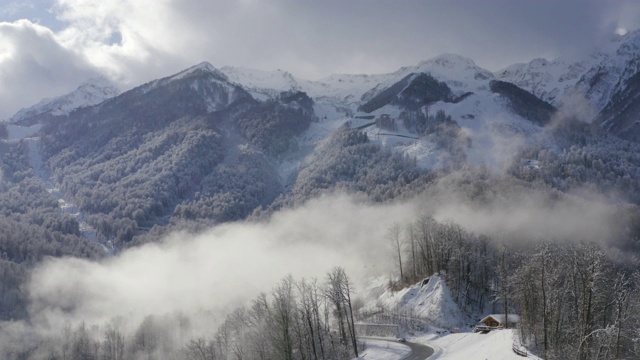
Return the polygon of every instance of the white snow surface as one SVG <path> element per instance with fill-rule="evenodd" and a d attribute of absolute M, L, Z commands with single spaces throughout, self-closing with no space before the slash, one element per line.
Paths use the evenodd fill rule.
<path fill-rule="evenodd" d="M 357 359 L 366 360 L 395 360 L 402 359 L 410 354 L 411 350 L 408 346 L 395 342 L 381 340 L 367 339 L 362 340 L 366 344 L 366 348 Z"/>
<path fill-rule="evenodd" d="M 609 101 L 614 93 L 624 87 L 624 82 L 640 70 L 640 31 L 636 30 L 621 36 L 616 35 L 596 49 L 588 56 L 576 61 L 571 59 L 561 58 L 550 60 L 539 58 L 527 63 L 514 64 L 493 74 L 497 79 L 513 83 L 546 101 L 556 106 L 560 106 L 566 96 L 577 94 L 585 97 L 597 112 L 601 110 Z M 595 80 L 595 87 L 590 83 Z"/>
<path fill-rule="evenodd" d="M 442 276 L 432 275 L 426 284 L 422 282 L 396 292 L 388 290 L 387 282 L 382 279 L 377 279 L 372 282 L 368 289 L 370 296 L 363 309 L 374 312 L 384 308 L 387 313 L 396 312 L 405 316 L 424 320 L 434 328 L 426 332 L 407 337 L 407 341 L 428 345 L 435 349 L 435 354 L 428 359 L 458 360 L 481 359 L 502 360 L 523 359 L 512 351 L 513 345 L 522 350 L 527 350 L 520 346 L 517 331 L 511 329 L 495 330 L 485 334 L 469 332 L 457 332 L 460 328 L 472 330 L 464 326 L 466 317 L 455 302 Z M 366 356 L 365 359 L 377 359 L 379 358 Z M 532 359 L 539 359 L 532 355 L 528 356 Z M 402 359 L 401 355 L 394 359 Z"/>
<path fill-rule="evenodd" d="M 369 293 L 373 295 L 365 305 L 365 309 L 374 312 L 384 309 L 385 312 L 396 313 L 402 316 L 423 320 L 435 327 L 450 329 L 462 326 L 465 322 L 465 316 L 453 299 L 443 277 L 433 274 L 425 285 L 421 282 L 398 291 L 390 290 L 385 282 L 379 280 L 369 289 Z"/>
<path fill-rule="evenodd" d="M 50 113 L 55 116 L 66 115 L 76 109 L 97 104 L 116 96 L 120 93 L 119 89 L 105 77 L 89 78 L 89 80 L 81 85 L 75 90 L 67 94 L 53 98 L 46 98 L 31 107 L 23 108 L 8 120 L 9 123 L 14 123 L 29 117 L 46 113 Z"/>
<path fill-rule="evenodd" d="M 406 74 L 419 72 L 428 73 L 439 80 L 447 83 L 453 90 L 470 91 L 474 91 L 479 87 L 483 86 L 494 77 L 491 72 L 476 65 L 474 61 L 468 58 L 459 55 L 451 54 L 444 54 L 422 62 L 414 68 L 408 68 Z"/>
<path fill-rule="evenodd" d="M 173 81 L 181 79 L 189 76 L 199 71 L 203 71 L 212 73 L 226 80 L 227 78 L 225 74 L 216 68 L 208 62 L 205 61 L 198 64 L 169 77 L 164 81 Z"/>
<path fill-rule="evenodd" d="M 521 63 L 512 65 L 502 70 L 498 71 L 495 75 L 499 80 L 506 81 L 517 85 L 544 100 L 558 107 L 564 95 L 574 88 L 580 77 L 594 64 L 584 61 L 573 63 L 564 59 L 556 59 L 551 61 L 541 58 L 537 58 L 528 63 Z"/>
<path fill-rule="evenodd" d="M 490 317 L 503 324 L 507 322 L 504 320 L 508 317 L 510 322 L 516 322 L 516 323 L 520 321 L 520 319 L 519 315 L 515 314 L 508 314 L 508 316 L 506 316 L 503 314 L 490 314 L 481 319 L 481 322 L 485 320 Z"/>
<path fill-rule="evenodd" d="M 439 337 L 434 334 L 428 334 L 408 339 L 410 341 L 425 344 L 435 348 L 435 354 L 429 359 L 448 360 L 466 360 L 475 359 L 482 360 L 486 359 L 491 360 L 519 360 L 524 358 L 515 353 L 512 348 L 514 343 L 518 344 L 516 330 L 509 329 L 491 331 L 487 334 L 475 333 L 454 333 Z M 529 353 L 527 358 L 540 360 L 540 358 Z M 519 347 L 522 350 L 527 350 Z"/>
<path fill-rule="evenodd" d="M 304 91 L 317 102 L 346 106 L 354 110 L 360 103 L 365 94 L 372 95 L 392 85 L 411 73 L 429 73 L 439 80 L 444 81 L 454 90 L 472 91 L 479 86 L 486 85 L 487 81 L 493 78 L 493 74 L 487 70 L 479 67 L 470 59 L 458 55 L 444 54 L 422 62 L 415 66 L 403 67 L 393 73 L 379 74 L 334 74 L 316 81 L 300 79 L 283 70 L 265 71 L 234 67 L 224 67 L 220 70 L 227 75 L 230 80 L 243 86 L 252 93 L 272 96 L 282 91 L 295 90 Z"/>
<path fill-rule="evenodd" d="M 457 103 L 440 102 L 430 105 L 429 112 L 432 116 L 439 110 L 443 110 L 462 127 L 463 134 L 470 140 L 464 149 L 468 161 L 474 165 L 483 164 L 500 171 L 510 165 L 510 157 L 525 145 L 539 144 L 552 147 L 552 140 L 540 127 L 513 113 L 503 99 L 489 90 L 489 82 L 495 78 L 491 72 L 478 66 L 470 59 L 458 55 L 444 54 L 412 66 L 404 67 L 392 73 L 382 74 L 336 74 L 314 81 L 300 79 L 285 71 L 264 71 L 224 66 L 221 70 L 231 81 L 242 86 L 260 101 L 272 97 L 283 91 L 295 90 L 304 91 L 315 100 L 314 110 L 320 121 L 311 125 L 309 129 L 298 138 L 300 148 L 312 149 L 320 144 L 338 128 L 348 122 L 354 127 L 365 125 L 375 120 L 357 119 L 354 115 L 372 115 L 376 117 L 386 113 L 396 120 L 401 111 L 393 105 L 385 106 L 369 114 L 359 114 L 357 109 L 363 102 L 410 74 L 424 72 L 446 83 L 458 95 L 473 91 L 472 95 Z M 415 159 L 418 166 L 425 168 L 438 168 L 446 164 L 448 149 L 437 148 L 433 137 L 420 137 L 404 128 L 400 121 L 396 121 L 397 131 L 382 130 L 374 126 L 364 129 L 372 142 Z M 303 156 L 287 157 L 279 170 L 283 179 L 289 179 L 306 159 L 307 150 Z"/>
<path fill-rule="evenodd" d="M 226 66 L 220 69 L 228 78 L 229 80 L 238 84 L 243 87 L 259 100 L 267 98 L 273 97 L 284 91 L 297 90 L 301 89 L 299 82 L 308 82 L 305 80 L 297 79 L 290 73 L 282 70 L 268 71 Z"/>

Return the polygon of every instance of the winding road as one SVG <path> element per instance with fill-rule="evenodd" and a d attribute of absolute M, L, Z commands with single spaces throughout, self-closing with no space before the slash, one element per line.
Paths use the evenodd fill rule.
<path fill-rule="evenodd" d="M 404 358 L 401 360 L 425 360 L 434 354 L 435 350 L 431 347 L 423 344 L 414 343 L 410 342 L 403 342 L 396 340 L 387 338 L 379 337 L 370 337 L 366 336 L 362 339 L 369 339 L 378 340 L 397 343 L 408 346 L 412 351 Z"/>
<path fill-rule="evenodd" d="M 411 353 L 405 358 L 402 360 L 424 360 L 430 357 L 434 353 L 434 349 L 426 345 L 415 343 L 405 342 L 401 344 L 407 345 L 411 349 Z"/>

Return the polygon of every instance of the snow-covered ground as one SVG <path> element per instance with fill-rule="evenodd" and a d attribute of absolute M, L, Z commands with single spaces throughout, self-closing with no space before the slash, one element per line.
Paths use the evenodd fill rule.
<path fill-rule="evenodd" d="M 422 281 L 412 286 L 396 291 L 388 290 L 388 282 L 381 279 L 373 280 L 366 292 L 372 295 L 365 302 L 364 310 L 374 314 L 382 312 L 424 321 L 425 332 L 400 331 L 409 341 L 434 347 L 435 353 L 429 360 L 436 359 L 451 360 L 490 359 L 494 360 L 521 359 L 512 349 L 514 343 L 519 344 L 517 338 L 517 331 L 509 329 L 491 331 L 487 334 L 468 332 L 457 332 L 461 329 L 471 331 L 470 322 L 478 318 L 464 313 L 454 301 L 443 277 L 438 275 L 433 275 L 426 281 Z M 365 359 L 379 359 L 375 353 Z M 528 358 L 539 359 L 530 354 Z"/>
<path fill-rule="evenodd" d="M 402 359 L 408 355 L 411 351 L 409 347 L 400 343 L 381 340 L 365 339 L 364 341 L 366 348 L 357 359 L 368 360 L 393 360 Z"/>
<path fill-rule="evenodd" d="M 523 357 L 516 354 L 512 348 L 514 341 L 514 334 L 516 330 L 506 329 L 501 330 L 494 330 L 487 334 L 473 333 L 456 333 L 438 337 L 437 334 L 427 334 L 408 339 L 410 341 L 429 345 L 435 349 L 435 353 L 429 360 L 433 359 L 444 360 L 468 360 L 473 359 L 482 360 L 486 359 L 493 360 L 514 360 L 523 359 Z M 528 359 L 541 359 L 533 355 L 528 354 Z"/>
<path fill-rule="evenodd" d="M 513 360 L 524 359 L 513 351 L 514 338 L 516 330 L 505 329 L 503 330 L 495 330 L 487 334 L 474 333 L 470 332 L 462 333 L 454 333 L 442 336 L 435 333 L 428 333 L 409 338 L 408 341 L 430 346 L 436 351 L 428 360 Z M 365 339 L 366 349 L 358 359 L 369 360 L 396 360 L 403 359 L 411 352 L 407 346 L 394 342 L 379 340 Z M 541 359 L 527 352 L 527 359 Z M 525 352 L 524 348 L 519 348 Z"/>
<path fill-rule="evenodd" d="M 425 284 L 421 282 L 398 291 L 389 290 L 386 283 L 382 282 L 375 285 L 370 291 L 376 298 L 370 298 L 365 306 L 365 310 L 375 313 L 382 311 L 397 314 L 401 316 L 424 320 L 432 326 L 447 329 L 459 328 L 467 322 L 465 316 L 453 299 L 443 278 L 433 274 Z"/>

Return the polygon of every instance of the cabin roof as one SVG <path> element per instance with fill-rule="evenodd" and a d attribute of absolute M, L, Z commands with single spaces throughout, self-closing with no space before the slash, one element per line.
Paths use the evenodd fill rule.
<path fill-rule="evenodd" d="M 505 322 L 505 314 L 492 314 L 488 315 L 479 322 L 483 322 L 491 318 L 502 324 L 506 323 Z M 518 323 L 520 320 L 519 316 L 515 314 L 509 314 L 507 315 L 508 317 L 509 323 Z"/>

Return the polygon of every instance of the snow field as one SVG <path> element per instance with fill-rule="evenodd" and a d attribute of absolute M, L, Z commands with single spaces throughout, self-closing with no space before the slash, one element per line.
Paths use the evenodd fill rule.
<path fill-rule="evenodd" d="M 486 359 L 493 360 L 516 360 L 524 358 L 514 353 L 512 349 L 514 334 L 516 330 L 508 329 L 503 330 L 494 330 L 487 334 L 473 333 L 456 333 L 443 336 L 435 339 L 433 334 L 427 334 L 408 340 L 413 342 L 422 343 L 434 347 L 437 352 L 429 359 L 448 360 L 469 360 L 473 359 L 482 360 Z M 533 355 L 529 355 L 527 359 L 541 359 Z"/>

